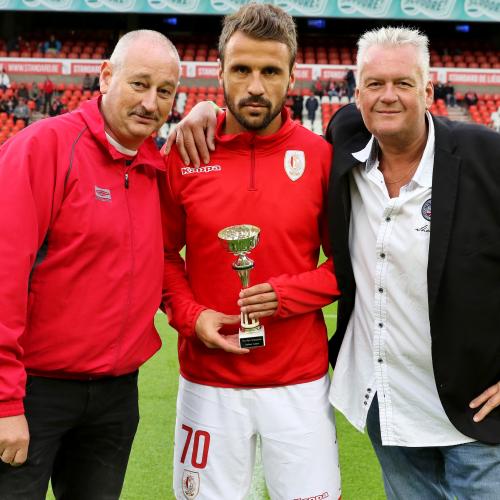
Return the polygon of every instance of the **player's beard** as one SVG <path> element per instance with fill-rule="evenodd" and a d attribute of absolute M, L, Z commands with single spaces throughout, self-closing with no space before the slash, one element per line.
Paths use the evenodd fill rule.
<path fill-rule="evenodd" d="M 239 124 L 247 130 L 252 131 L 257 131 L 265 129 L 281 112 L 285 104 L 287 96 L 287 92 L 285 92 L 282 98 L 276 106 L 272 108 L 272 103 L 266 98 L 259 96 L 250 97 L 242 99 L 237 103 L 234 103 L 233 101 L 227 93 L 224 86 L 224 94 L 226 105 Z M 238 111 L 242 106 L 255 104 L 266 107 L 266 113 L 257 121 L 250 121 L 242 114 Z"/>

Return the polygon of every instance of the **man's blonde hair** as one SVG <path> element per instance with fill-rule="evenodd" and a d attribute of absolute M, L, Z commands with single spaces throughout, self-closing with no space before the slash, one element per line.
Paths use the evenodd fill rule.
<path fill-rule="evenodd" d="M 429 80 L 430 57 L 429 52 L 429 41 L 426 35 L 416 29 L 401 27 L 385 27 L 365 32 L 358 40 L 357 67 L 357 78 L 359 79 L 365 60 L 367 50 L 374 46 L 378 46 L 390 48 L 406 46 L 410 45 L 414 47 L 416 51 L 418 63 L 421 73 L 424 86 Z"/>

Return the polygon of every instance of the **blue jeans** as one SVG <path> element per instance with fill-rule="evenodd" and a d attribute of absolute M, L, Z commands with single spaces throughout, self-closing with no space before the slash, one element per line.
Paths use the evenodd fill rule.
<path fill-rule="evenodd" d="M 367 417 L 367 430 L 382 469 L 385 490 L 388 500 L 441 500 L 500 500 L 500 445 L 490 445 L 478 442 L 473 442 L 454 446 L 422 447 L 382 446 L 381 440 L 378 402 L 375 396 Z"/>

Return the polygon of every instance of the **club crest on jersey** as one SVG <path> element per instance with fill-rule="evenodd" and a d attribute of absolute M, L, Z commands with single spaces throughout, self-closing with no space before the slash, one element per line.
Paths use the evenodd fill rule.
<path fill-rule="evenodd" d="M 197 497 L 198 493 L 199 493 L 200 481 L 199 473 L 185 469 L 183 472 L 182 483 L 183 492 L 186 499 L 191 500 Z"/>
<path fill-rule="evenodd" d="M 305 170 L 305 155 L 303 151 L 295 150 L 287 150 L 285 155 L 284 162 L 284 167 L 287 174 L 289 178 L 293 181 L 298 180 L 303 174 Z"/>
<path fill-rule="evenodd" d="M 422 215 L 425 220 L 430 221 L 431 219 L 431 199 L 429 199 L 425 201 L 422 207 L 421 212 Z"/>

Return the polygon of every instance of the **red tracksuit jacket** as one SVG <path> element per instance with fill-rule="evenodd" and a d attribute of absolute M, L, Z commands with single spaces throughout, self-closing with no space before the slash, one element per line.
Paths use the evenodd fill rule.
<path fill-rule="evenodd" d="M 0 150 L 0 228 L 0 417 L 22 413 L 26 373 L 64 378 L 86 378 L 124 374 L 134 371 L 161 346 L 153 324 L 154 315 L 161 301 L 163 253 L 156 169 L 165 167 L 151 139 L 145 142 L 134 159 L 128 158 L 110 146 L 105 136 L 103 119 L 95 99 L 84 104 L 78 111 L 35 123 L 6 143 Z"/>
<path fill-rule="evenodd" d="M 285 110 L 282 115 L 284 123 L 275 135 L 259 136 L 249 132 L 235 135 L 222 135 L 223 116 L 219 120 L 216 138 L 216 147 L 209 164 L 196 169 L 184 165 L 175 149 L 167 159 L 167 181 L 163 187 L 165 199 L 164 236 L 165 244 L 165 282 L 164 301 L 171 323 L 180 333 L 178 346 L 181 374 L 188 380 L 202 384 L 225 387 L 259 387 L 295 384 L 318 379 L 327 372 L 327 335 L 321 309 L 339 295 L 330 257 L 322 266 L 317 267 L 321 244 L 329 255 L 324 218 L 327 186 L 332 151 L 330 146 L 320 137 L 290 120 Z M 270 282 L 279 298 L 278 310 L 274 316 L 263 320 L 266 332 L 266 346 L 252 350 L 248 355 L 237 355 L 206 348 L 195 335 L 194 326 L 201 311 L 207 307 L 228 314 L 239 314 L 237 302 L 241 284 L 231 265 L 236 258 L 223 249 L 217 237 L 219 229 L 236 224 L 252 224 L 261 228 L 260 242 L 250 256 L 256 262 L 251 274 L 251 284 Z M 225 334 L 237 333 L 239 325 L 231 325 L 220 331 Z M 178 253 L 186 244 L 186 262 Z"/>

